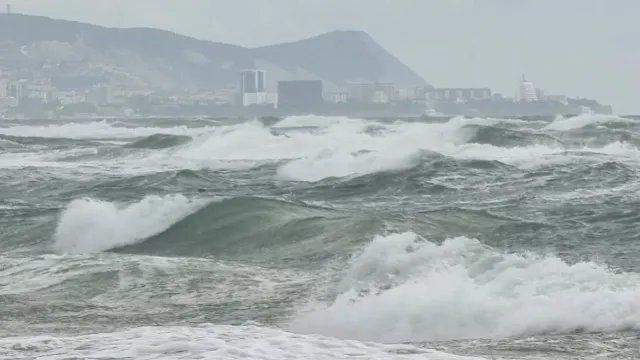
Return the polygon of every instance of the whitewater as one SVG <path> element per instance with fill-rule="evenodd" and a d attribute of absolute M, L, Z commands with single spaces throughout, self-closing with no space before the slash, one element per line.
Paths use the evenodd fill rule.
<path fill-rule="evenodd" d="M 193 119 L 38 120 L 0 121 L 0 359 L 535 359 L 640 359 L 640 120 L 592 114 L 550 121 L 453 117 L 445 121 L 407 120 L 388 121 L 316 116 L 289 117 L 276 122 Z"/>

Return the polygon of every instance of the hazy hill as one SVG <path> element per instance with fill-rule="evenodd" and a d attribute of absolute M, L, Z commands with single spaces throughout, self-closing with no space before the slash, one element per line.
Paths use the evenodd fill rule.
<path fill-rule="evenodd" d="M 356 31 L 337 31 L 300 41 L 252 49 L 234 45 L 200 40 L 158 29 L 138 28 L 123 29 L 109 28 L 77 22 L 51 19 L 46 17 L 13 14 L 9 16 L 0 16 L 0 66 L 18 66 L 29 67 L 25 73 L 54 77 L 77 76 L 91 77 L 108 82 L 169 89 L 214 89 L 238 84 L 238 71 L 243 68 L 262 67 L 268 71 L 268 82 L 273 86 L 277 80 L 314 78 L 325 80 L 328 87 L 342 88 L 350 80 L 376 80 L 393 81 L 402 86 L 428 86 L 424 80 L 381 47 L 367 33 Z"/>
<path fill-rule="evenodd" d="M 276 64 L 286 70 L 293 71 L 296 67 L 300 67 L 324 79 L 337 85 L 344 85 L 349 81 L 394 81 L 397 85 L 410 88 L 420 86 L 427 86 L 426 82 L 416 73 L 401 62 L 377 43 L 364 31 L 334 31 L 299 41 L 274 45 L 253 49 L 252 53 L 256 59 L 263 59 Z"/>

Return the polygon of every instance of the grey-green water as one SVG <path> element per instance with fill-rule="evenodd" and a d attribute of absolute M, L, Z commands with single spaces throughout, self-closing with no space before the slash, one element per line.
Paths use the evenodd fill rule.
<path fill-rule="evenodd" d="M 634 359 L 640 357 L 640 209 L 640 122 L 624 118 L 587 115 L 553 122 L 454 118 L 445 123 L 386 122 L 314 117 L 287 118 L 273 125 L 256 122 L 229 123 L 207 120 L 22 121 L 0 123 L 0 359 L 347 359 L 450 359 L 455 355 L 491 359 Z"/>

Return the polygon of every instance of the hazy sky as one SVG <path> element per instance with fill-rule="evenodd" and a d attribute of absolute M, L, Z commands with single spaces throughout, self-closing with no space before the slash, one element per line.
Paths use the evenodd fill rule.
<path fill-rule="evenodd" d="M 640 28 L 637 21 L 640 7 L 639 0 L 106 0 L 11 0 L 14 12 L 43 15 L 111 26 L 127 27 L 140 26 L 163 28 L 199 38 L 248 46 L 256 46 L 298 39 L 337 29 L 355 29 L 367 31 L 383 46 L 437 87 L 487 86 L 506 95 L 514 95 L 522 73 L 548 93 L 595 98 L 603 102 L 613 104 L 617 112 L 640 112 Z"/>

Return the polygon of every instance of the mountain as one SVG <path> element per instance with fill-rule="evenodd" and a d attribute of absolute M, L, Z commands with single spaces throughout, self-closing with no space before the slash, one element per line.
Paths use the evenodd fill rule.
<path fill-rule="evenodd" d="M 309 39 L 252 49 L 253 58 L 270 62 L 289 72 L 295 72 L 295 68 L 301 68 L 328 82 L 344 87 L 348 81 L 394 81 L 398 86 L 410 88 L 429 85 L 420 76 L 401 62 L 377 43 L 373 38 L 363 31 L 333 31 Z"/>
<path fill-rule="evenodd" d="M 0 16 L 0 66 L 30 75 L 57 79 L 82 78 L 122 85 L 163 89 L 216 89 L 237 85 L 240 69 L 258 67 L 266 70 L 269 84 L 273 88 L 277 80 L 302 79 L 323 79 L 328 89 L 344 89 L 349 81 L 393 81 L 401 87 L 429 86 L 422 78 L 375 42 L 368 34 L 358 31 L 335 31 L 300 41 L 251 49 L 234 45 L 200 40 L 163 30 L 144 28 L 108 28 L 84 23 L 18 14 Z M 73 87 L 73 81 L 61 81 Z"/>

